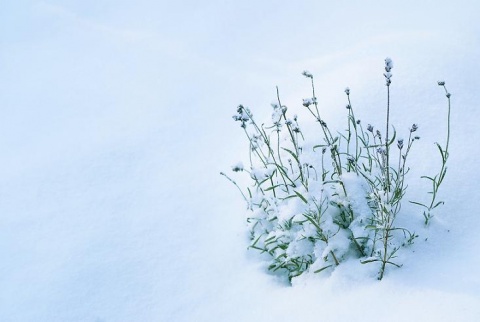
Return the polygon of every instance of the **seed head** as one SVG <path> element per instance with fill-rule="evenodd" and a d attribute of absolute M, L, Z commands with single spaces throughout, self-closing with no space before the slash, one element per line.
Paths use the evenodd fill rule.
<path fill-rule="evenodd" d="M 349 87 L 346 87 L 344 91 L 345 91 L 346 95 L 349 95 L 350 94 L 350 90 Z"/>
<path fill-rule="evenodd" d="M 369 132 L 373 133 L 373 129 L 374 129 L 372 125 L 370 124 L 368 124 L 367 129 Z"/>
<path fill-rule="evenodd" d="M 386 80 L 386 86 L 390 86 L 391 82 L 392 75 L 391 70 L 393 67 L 393 62 L 388 56 L 385 60 L 385 71 L 384 76 Z"/>
<path fill-rule="evenodd" d="M 382 155 L 386 153 L 384 149 L 382 148 L 377 148 L 377 153 L 381 154 Z"/>
<path fill-rule="evenodd" d="M 242 128 L 246 128 L 246 122 L 250 120 L 251 113 L 249 109 L 244 107 L 243 105 L 239 105 L 237 108 L 237 112 L 238 114 L 231 117 L 235 120 L 233 121 L 237 121 L 241 122 L 241 126 Z"/>
<path fill-rule="evenodd" d="M 415 132 L 416 130 L 417 132 L 418 126 L 417 124 L 413 124 L 410 130 L 411 133 Z"/>
<path fill-rule="evenodd" d="M 303 106 L 308 107 L 311 105 L 316 103 L 316 99 L 315 97 L 313 98 L 307 98 L 303 99 Z"/>
<path fill-rule="evenodd" d="M 392 62 L 391 58 L 387 57 L 386 59 L 385 57 L 385 68 L 386 72 L 390 72 L 393 67 L 393 60 Z"/>
<path fill-rule="evenodd" d="M 306 71 L 306 70 L 302 72 L 302 75 L 308 78 L 309 78 L 313 79 L 313 75 L 308 71 Z"/>
<path fill-rule="evenodd" d="M 444 86 L 445 85 L 445 81 L 438 81 L 438 85 L 440 86 Z"/>
<path fill-rule="evenodd" d="M 404 141 L 403 139 L 399 139 L 397 142 L 397 147 L 401 150 L 403 147 Z"/>
<path fill-rule="evenodd" d="M 388 72 L 386 72 L 383 74 L 386 80 L 386 84 L 388 87 L 391 83 L 392 73 Z"/>
<path fill-rule="evenodd" d="M 237 172 L 243 171 L 244 169 L 243 163 L 241 162 L 238 163 L 233 166 L 232 167 L 232 171 Z"/>

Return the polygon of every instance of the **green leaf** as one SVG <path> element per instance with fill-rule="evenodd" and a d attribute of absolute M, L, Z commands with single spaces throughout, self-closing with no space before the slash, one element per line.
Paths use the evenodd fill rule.
<path fill-rule="evenodd" d="M 326 266 L 315 271 L 313 272 L 315 273 L 319 273 L 324 270 L 333 266 L 334 265 L 329 265 L 327 266 Z"/>
<path fill-rule="evenodd" d="M 316 148 L 318 148 L 323 147 L 321 148 L 329 146 L 327 145 L 316 145 L 314 146 L 313 147 L 314 152 Z"/>
<path fill-rule="evenodd" d="M 297 191 L 294 190 L 294 191 L 299 198 L 306 204 L 308 204 L 308 202 L 306 198 L 301 194 Z"/>
<path fill-rule="evenodd" d="M 435 142 L 435 143 L 439 150 L 442 158 L 442 162 L 445 163 L 446 161 L 446 157 L 444 152 L 442 148 L 439 143 Z"/>
<path fill-rule="evenodd" d="M 389 142 L 387 142 L 388 147 L 389 146 L 392 145 L 395 140 L 396 136 L 396 131 L 394 127 L 392 126 L 394 131 L 393 134 L 393 136 Z"/>
<path fill-rule="evenodd" d="M 276 237 L 277 236 L 273 236 L 267 239 L 265 239 L 264 243 L 270 242 L 270 241 L 275 239 Z M 261 237 L 260 235 L 259 239 Z"/>
<path fill-rule="evenodd" d="M 301 163 L 300 162 L 297 155 L 293 152 L 290 150 L 286 148 L 281 147 L 283 148 L 282 149 L 288 152 L 297 162 L 297 163 Z"/>
<path fill-rule="evenodd" d="M 282 185 L 280 184 L 264 189 L 265 192 L 268 191 L 272 190 Z"/>
<path fill-rule="evenodd" d="M 436 181 L 436 178 L 432 178 L 428 176 L 421 176 L 421 178 L 430 180 L 434 182 Z"/>
<path fill-rule="evenodd" d="M 304 215 L 307 219 L 309 221 L 316 227 L 319 232 L 322 232 L 322 230 L 320 226 L 316 222 L 313 218 L 305 214 Z"/>
<path fill-rule="evenodd" d="M 432 208 L 433 209 L 434 209 L 440 205 L 443 205 L 445 203 L 442 201 L 437 202 Z"/>
<path fill-rule="evenodd" d="M 249 246 L 249 248 L 251 248 L 259 250 L 263 252 L 267 252 L 267 250 L 265 249 L 260 248 L 256 246 Z"/>

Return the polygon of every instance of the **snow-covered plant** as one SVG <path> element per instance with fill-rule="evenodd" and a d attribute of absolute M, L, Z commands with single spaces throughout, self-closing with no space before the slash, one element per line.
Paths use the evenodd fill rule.
<path fill-rule="evenodd" d="M 269 127 L 257 122 L 249 109 L 240 104 L 233 119 L 239 123 L 249 142 L 249 167 L 239 163 L 232 167 L 233 172 L 246 172 L 253 182 L 243 190 L 234 180 L 225 174 L 221 173 L 239 189 L 248 205 L 249 213 L 248 222 L 251 240 L 250 248 L 268 254 L 270 259 L 269 270 L 285 272 L 290 279 L 306 272 L 315 273 L 333 269 L 349 258 L 357 258 L 361 264 L 378 264 L 378 279 L 383 279 L 387 265 L 402 266 L 394 260 L 402 247 L 409 247 L 418 235 L 407 227 L 400 227 L 396 223 L 407 187 L 405 180 L 409 169 L 407 162 L 410 150 L 419 137 L 414 134 L 419 127 L 413 123 L 408 132 L 408 140 L 397 139 L 397 133 L 390 123 L 390 88 L 392 81 L 393 61 L 389 57 L 385 61 L 385 77 L 387 92 L 385 135 L 368 123 L 365 130 L 361 121 L 355 117 L 349 88 L 344 89 L 347 99 L 348 127 L 344 133 L 334 132 L 326 123 L 321 114 L 314 84 L 314 76 L 305 70 L 303 74 L 311 83 L 312 96 L 303 100 L 303 106 L 313 117 L 320 127 L 321 141 L 314 144 L 307 140 L 296 115 L 290 118 L 287 114 L 287 107 L 281 104 L 278 87 L 276 101 L 273 105 L 272 121 Z M 432 210 L 443 203 L 437 199 L 439 187 L 445 178 L 450 132 L 450 96 L 443 82 L 439 82 L 445 89 L 448 100 L 448 130 L 445 150 L 437 143 L 442 159 L 442 168 L 436 176 L 424 177 L 432 182 L 431 203 L 412 202 L 425 208 L 423 216 L 426 225 L 432 217 Z"/>
<path fill-rule="evenodd" d="M 449 149 L 450 131 L 450 123 L 451 95 L 446 88 L 445 81 L 438 81 L 438 85 L 443 87 L 448 101 L 448 120 L 446 144 L 444 150 L 439 143 L 435 143 L 439 151 L 441 156 L 442 164 L 441 168 L 438 174 L 433 177 L 427 176 L 422 176 L 422 178 L 426 179 L 431 182 L 432 186 L 432 190 L 428 193 L 431 194 L 431 199 L 430 203 L 426 204 L 419 202 L 411 201 L 411 202 L 425 208 L 423 213 L 425 225 L 428 225 L 430 221 L 433 217 L 432 210 L 445 203 L 437 200 L 439 188 L 445 177 L 447 169 L 446 165 L 449 156 L 448 147 Z"/>

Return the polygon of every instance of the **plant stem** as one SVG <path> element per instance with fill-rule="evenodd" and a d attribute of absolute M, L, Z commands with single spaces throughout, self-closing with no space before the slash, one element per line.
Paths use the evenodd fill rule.
<path fill-rule="evenodd" d="M 390 189 L 390 181 L 389 160 L 389 124 L 390 104 L 390 89 L 389 91 L 390 86 L 388 84 L 387 86 L 387 109 L 386 130 L 386 136 L 385 140 L 386 152 L 386 182 L 387 190 L 389 193 Z"/>

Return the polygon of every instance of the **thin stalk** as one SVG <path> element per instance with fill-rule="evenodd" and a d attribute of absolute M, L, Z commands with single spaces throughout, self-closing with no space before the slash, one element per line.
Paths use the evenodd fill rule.
<path fill-rule="evenodd" d="M 385 145 L 386 149 L 386 182 L 387 190 L 389 193 L 390 189 L 390 181 L 389 160 L 389 126 L 390 106 L 390 89 L 389 91 L 390 86 L 388 84 L 387 87 L 387 108 L 386 129 Z"/>
<path fill-rule="evenodd" d="M 273 161 L 277 168 L 281 167 L 280 166 L 275 157 L 275 153 L 270 145 L 270 141 L 265 132 L 263 129 L 264 128 L 260 129 L 254 120 L 252 115 L 246 111 L 247 114 L 256 130 L 262 137 L 268 149 L 269 155 L 270 156 L 272 157 Z M 285 177 L 280 169 L 277 171 L 279 172 L 282 179 L 287 190 L 288 192 L 288 186 L 286 182 Z M 293 186 L 296 186 L 294 182 L 287 176 L 286 178 L 288 179 Z"/>
<path fill-rule="evenodd" d="M 450 136 L 450 122 L 451 106 L 451 102 L 450 95 L 445 86 L 446 85 L 443 85 L 447 98 L 448 102 L 448 106 L 447 127 L 447 134 L 446 147 L 443 153 L 442 166 L 440 171 L 438 175 L 438 181 L 434 181 L 433 195 L 431 203 L 428 209 L 429 214 L 428 214 L 430 217 L 430 211 L 433 209 L 439 187 L 443 181 L 445 175 L 446 169 L 446 165 L 449 154 L 448 151 Z"/>
<path fill-rule="evenodd" d="M 220 172 L 220 175 L 222 175 L 226 178 L 232 183 L 235 185 L 242 195 L 244 199 L 247 203 L 248 205 L 248 201 L 245 195 L 241 189 L 236 182 L 224 173 L 222 172 Z"/>
<path fill-rule="evenodd" d="M 287 128 L 296 154 L 298 159 L 300 157 L 299 152 L 298 145 L 297 141 L 298 139 L 293 133 L 290 125 L 287 122 Z M 300 173 L 301 180 L 303 185 L 307 188 L 304 182 L 304 176 L 300 162 L 296 162 L 299 169 Z M 280 100 L 279 89 L 277 85 L 276 90 L 277 98 L 279 105 L 280 108 L 282 109 L 282 105 Z M 286 114 L 283 110 L 282 110 L 282 114 L 285 121 L 287 121 Z"/>
<path fill-rule="evenodd" d="M 355 131 L 355 159 L 357 162 L 359 158 L 359 154 L 358 150 L 359 146 L 358 141 L 358 134 L 356 121 L 354 113 L 349 94 L 347 94 L 348 102 L 348 103 L 350 107 L 349 111 L 351 112 L 351 121 Z M 349 126 L 349 130 L 350 132 L 350 128 Z M 350 133 L 349 136 L 350 138 Z"/>

